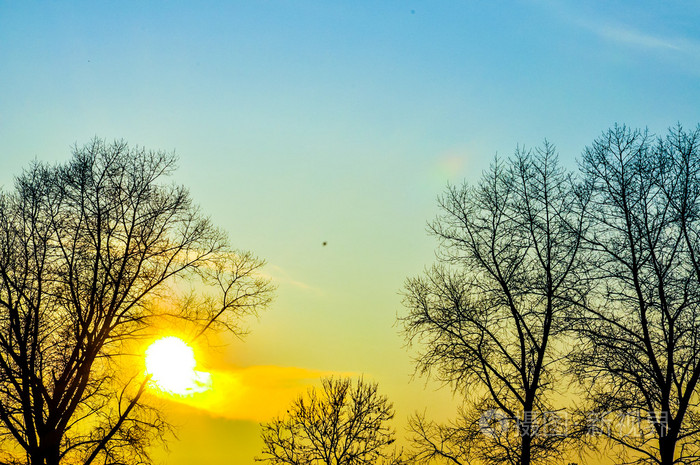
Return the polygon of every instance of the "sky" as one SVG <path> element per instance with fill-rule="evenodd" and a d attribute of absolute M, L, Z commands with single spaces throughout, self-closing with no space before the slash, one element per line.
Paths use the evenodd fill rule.
<path fill-rule="evenodd" d="M 195 348 L 201 370 L 211 373 L 218 390 L 207 399 L 158 399 L 178 429 L 179 439 L 169 441 L 169 452 L 156 451 L 156 462 L 171 465 L 198 463 L 250 465 L 261 448 L 258 422 L 267 420 L 323 375 L 364 375 L 394 402 L 399 436 L 408 415 L 419 410 L 438 420 L 452 417 L 460 398 L 432 381 L 412 376 L 415 349 L 407 348 L 396 319 L 402 314 L 401 289 L 406 278 L 417 275 L 434 261 L 435 240 L 426 233 L 426 223 L 437 215 L 436 199 L 449 183 L 475 182 L 496 154 L 507 158 L 517 146 L 534 147 L 546 139 L 557 145 L 563 165 L 573 168 L 584 147 L 616 122 L 660 134 L 678 122 L 690 128 L 700 123 L 700 9 L 696 1 L 413 1 L 155 1 L 53 2 L 0 0 L 0 185 L 10 189 L 15 176 L 34 159 L 57 163 L 70 157 L 72 144 L 83 145 L 95 136 L 178 153 L 180 159 L 175 181 L 186 185 L 204 212 L 230 236 L 231 243 L 268 261 L 264 271 L 278 287 L 275 301 L 259 318 L 245 321 L 250 334 L 242 340 L 220 336 L 214 343 Z"/>

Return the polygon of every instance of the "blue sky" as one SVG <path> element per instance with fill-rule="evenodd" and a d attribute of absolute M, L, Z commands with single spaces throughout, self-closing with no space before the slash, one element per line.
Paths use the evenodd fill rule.
<path fill-rule="evenodd" d="M 276 366 L 348 373 L 367 373 L 395 401 L 400 422 L 417 407 L 442 418 L 455 409 L 450 393 L 418 380 L 410 381 L 411 359 L 393 322 L 402 311 L 399 292 L 405 278 L 416 274 L 433 261 L 434 241 L 425 234 L 425 223 L 436 215 L 435 199 L 448 182 L 474 181 L 496 153 L 507 157 L 517 145 L 534 146 L 547 138 L 559 148 L 563 162 L 572 168 L 585 145 L 616 122 L 661 133 L 677 122 L 694 127 L 700 120 L 700 6 L 692 1 L 595 1 L 448 1 L 16 2 L 0 0 L 0 184 L 7 186 L 30 160 L 61 161 L 69 156 L 72 143 L 83 144 L 95 135 L 179 153 L 181 167 L 175 178 L 190 187 L 193 197 L 239 248 L 252 250 L 268 261 L 267 271 L 279 285 L 277 301 L 259 320 L 248 322 L 252 333 L 245 342 L 233 341 L 216 356 L 235 367 Z M 210 463 L 250 463 L 258 447 L 256 423 L 243 419 L 213 418 L 194 409 L 173 414 L 195 419 L 180 422 L 211 430 L 209 437 L 230 437 L 236 452 L 211 450 Z M 186 451 L 203 446 L 203 437 L 185 426 L 166 463 L 186 463 Z"/>

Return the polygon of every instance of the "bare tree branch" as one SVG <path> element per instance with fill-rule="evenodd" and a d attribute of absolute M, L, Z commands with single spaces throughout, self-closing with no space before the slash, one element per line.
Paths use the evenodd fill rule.
<path fill-rule="evenodd" d="M 412 423 L 418 450 L 415 456 L 422 460 L 443 459 L 453 463 L 469 463 L 476 455 L 481 463 L 527 464 L 559 456 L 562 437 L 544 434 L 539 429 L 540 414 L 552 410 L 550 398 L 557 363 L 561 358 L 552 342 L 564 336 L 567 312 L 582 299 L 578 261 L 584 210 L 578 203 L 571 177 L 559 167 L 554 147 L 547 142 L 535 151 L 517 150 L 513 158 L 506 162 L 496 159 L 477 186 L 449 187 L 439 203 L 443 213 L 430 225 L 430 230 L 440 241 L 439 262 L 420 277 L 407 280 L 404 302 L 409 314 L 401 319 L 409 342 L 420 344 L 421 350 L 417 363 L 418 372 L 434 375 L 465 394 L 473 408 L 453 426 L 432 425 L 417 417 Z M 477 426 L 481 414 L 496 408 L 514 427 L 503 434 L 482 435 Z"/>
<path fill-rule="evenodd" d="M 12 450 L 21 449 L 31 464 L 54 465 L 63 462 L 91 464 L 98 459 L 105 464 L 148 463 L 147 443 L 167 429 L 157 412 L 142 402 L 147 379 L 125 381 L 115 370 L 118 359 L 124 356 L 124 343 L 145 334 L 158 310 L 158 302 L 177 300 L 178 283 L 193 282 L 209 296 L 197 298 L 198 309 L 173 307 L 172 316 L 198 324 L 197 335 L 214 328 L 225 328 L 240 332 L 240 318 L 268 305 L 273 287 L 257 273 L 263 262 L 248 253 L 231 251 L 224 234 L 199 212 L 184 187 L 160 183 L 175 170 L 176 157 L 168 153 L 150 151 L 118 141 L 110 145 L 97 138 L 83 147 L 75 147 L 70 162 L 55 166 L 35 163 L 16 179 L 14 191 L 0 194 L 0 437 Z"/>

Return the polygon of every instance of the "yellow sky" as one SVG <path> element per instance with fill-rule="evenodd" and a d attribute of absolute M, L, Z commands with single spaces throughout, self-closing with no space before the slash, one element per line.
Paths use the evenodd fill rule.
<path fill-rule="evenodd" d="M 34 160 L 56 163 L 69 158 L 71 144 L 82 145 L 96 136 L 178 153 L 181 162 L 173 181 L 189 188 L 196 203 L 229 236 L 234 247 L 251 251 L 268 262 L 264 270 L 278 286 L 275 302 L 258 318 L 244 321 L 251 333 L 243 340 L 227 338 L 197 341 L 195 352 L 200 370 L 212 373 L 213 391 L 191 400 L 154 398 L 178 428 L 179 439 L 169 441 L 170 453 L 155 451 L 160 462 L 169 465 L 251 465 L 260 448 L 258 425 L 326 373 L 353 373 L 376 381 L 395 406 L 398 437 L 409 414 L 420 410 L 437 419 L 453 418 L 460 401 L 449 390 L 413 377 L 412 350 L 406 348 L 395 318 L 403 312 L 400 294 L 404 281 L 434 263 L 435 240 L 426 234 L 426 224 L 438 213 L 435 200 L 448 183 L 474 182 L 496 153 L 508 157 L 518 144 L 533 147 L 546 138 L 558 146 L 563 164 L 571 168 L 585 146 L 615 122 L 662 131 L 678 121 L 691 128 L 699 121 L 700 9 L 691 2 L 590 2 L 525 0 L 514 2 L 438 2 L 419 0 L 321 2 L 315 1 L 162 2 L 91 2 L 78 0 L 70 2 L 0 2 L 0 184 L 9 190 L 15 177 Z"/>
<path fill-rule="evenodd" d="M 166 448 L 158 447 L 153 452 L 158 462 L 172 465 L 191 464 L 195 456 L 210 463 L 232 463 L 249 464 L 260 449 L 259 424 L 284 413 L 293 400 L 310 388 L 317 387 L 322 376 L 360 376 L 379 382 L 381 391 L 396 405 L 397 415 L 394 423 L 400 442 L 404 432 L 406 417 L 414 411 L 426 411 L 445 419 L 453 415 L 456 402 L 448 390 L 433 391 L 436 385 L 426 387 L 424 379 L 409 383 L 409 375 L 397 379 L 367 372 L 330 370 L 307 367 L 268 365 L 242 365 L 245 354 L 236 350 L 250 345 L 243 340 L 213 335 L 192 343 L 197 363 L 194 369 L 210 378 L 210 388 L 184 395 L 173 394 L 153 386 L 148 390 L 144 400 L 159 406 L 176 428 L 177 439 L 171 438 Z M 143 353 L 153 341 L 170 336 L 182 337 L 184 333 L 161 328 L 158 334 L 138 344 Z M 144 364 L 144 359 L 138 361 L 132 358 L 131 362 Z M 276 346 L 281 353 L 283 348 Z"/>

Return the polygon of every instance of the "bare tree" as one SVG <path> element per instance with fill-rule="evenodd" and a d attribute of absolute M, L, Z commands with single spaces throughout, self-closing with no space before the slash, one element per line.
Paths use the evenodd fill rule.
<path fill-rule="evenodd" d="M 97 139 L 81 148 L 76 147 L 69 163 L 53 166 L 35 163 L 16 179 L 14 191 L 0 195 L 0 437 L 11 462 L 50 465 L 62 463 L 102 464 L 147 463 L 149 441 L 168 427 L 158 412 L 141 401 L 149 379 L 141 373 L 129 375 L 116 367 L 128 341 L 146 332 L 162 301 L 173 298 L 184 280 L 198 280 L 200 289 L 214 289 L 220 297 L 199 299 L 197 308 L 176 310 L 172 316 L 193 319 L 203 328 L 219 325 L 238 328 L 237 319 L 266 305 L 271 297 L 271 285 L 255 273 L 263 263 L 248 253 L 237 253 L 228 246 L 225 235 L 197 210 L 183 186 L 158 184 L 173 171 L 176 160 L 173 155 L 131 147 L 122 141 L 109 144 Z"/>
<path fill-rule="evenodd" d="M 455 465 L 468 465 L 479 459 L 482 452 L 488 454 L 487 448 L 478 447 L 479 442 L 483 439 L 483 433 L 478 421 L 473 421 L 467 414 L 460 412 L 457 420 L 447 424 L 441 424 L 426 419 L 425 414 L 416 414 L 409 418 L 408 430 L 412 433 L 409 438 L 412 444 L 413 452 L 407 454 L 409 463 L 429 463 L 434 461 L 443 462 Z"/>
<path fill-rule="evenodd" d="M 404 301 L 409 313 L 402 320 L 409 342 L 422 344 L 417 364 L 419 372 L 434 375 L 466 396 L 471 406 L 453 426 L 439 427 L 414 417 L 413 432 L 418 435 L 418 458 L 443 458 L 454 463 L 468 463 L 474 448 L 462 441 L 478 443 L 478 458 L 487 463 L 528 464 L 558 457 L 563 437 L 552 424 L 555 414 L 549 397 L 554 387 L 553 369 L 560 356 L 552 342 L 563 333 L 566 311 L 579 299 L 577 258 L 583 209 L 577 207 L 570 176 L 558 165 L 554 147 L 546 142 L 543 147 L 534 151 L 518 150 L 512 159 L 504 163 L 497 159 L 475 187 L 450 187 L 440 201 L 442 213 L 429 228 L 440 241 L 439 262 L 422 276 L 407 281 Z M 478 427 L 485 426 L 487 434 Z"/>
<path fill-rule="evenodd" d="M 574 322 L 581 343 L 572 357 L 572 370 L 583 384 L 591 387 L 588 401 L 596 418 L 591 418 L 591 427 L 606 434 L 612 443 L 621 446 L 620 461 L 628 463 L 686 464 L 700 462 L 699 436 L 700 424 L 697 387 L 700 376 L 700 209 L 700 129 L 686 133 L 680 126 L 671 130 L 665 139 L 655 140 L 645 132 L 616 126 L 606 132 L 585 150 L 581 164 L 589 205 L 584 241 L 592 294 Z"/>
<path fill-rule="evenodd" d="M 284 417 L 262 424 L 263 457 L 255 459 L 273 464 L 306 465 L 372 465 L 377 464 L 398 465 L 402 463 L 399 455 L 390 446 L 394 441 L 394 432 L 387 423 L 394 417 L 393 407 L 386 397 L 379 395 L 376 383 L 368 383 L 359 378 L 354 384 L 350 378 L 340 379 L 324 378 L 321 390 L 310 389 L 306 396 L 300 396 L 291 406 Z"/>

